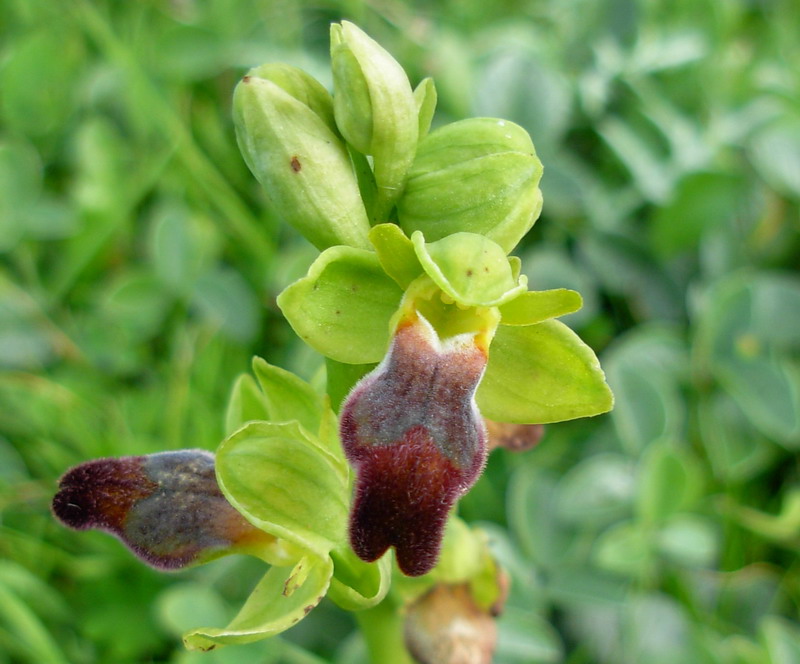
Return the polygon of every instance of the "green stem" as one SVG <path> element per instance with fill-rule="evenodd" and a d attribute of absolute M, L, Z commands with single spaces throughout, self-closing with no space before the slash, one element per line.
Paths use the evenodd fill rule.
<path fill-rule="evenodd" d="M 394 603 L 387 599 L 382 602 L 374 608 L 354 613 L 365 640 L 371 662 L 378 664 L 415 664 L 405 648 L 403 633 L 403 619 Z"/>

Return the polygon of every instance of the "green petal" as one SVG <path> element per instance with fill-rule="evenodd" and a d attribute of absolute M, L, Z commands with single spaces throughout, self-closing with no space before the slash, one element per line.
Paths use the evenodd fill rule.
<path fill-rule="evenodd" d="M 331 553 L 334 561 L 334 575 L 328 595 L 339 607 L 349 611 L 356 611 L 372 607 L 379 603 L 386 596 L 391 584 L 391 556 L 385 556 L 373 563 L 367 563 L 358 558 L 349 546 L 345 546 Z"/>
<path fill-rule="evenodd" d="M 372 228 L 369 234 L 369 238 L 376 251 L 381 265 L 385 272 L 396 281 L 399 286 L 404 289 L 415 279 L 422 274 L 423 269 L 417 256 L 412 242 L 396 224 L 388 223 L 378 225 Z"/>
<path fill-rule="evenodd" d="M 414 91 L 414 97 L 418 110 L 418 116 L 419 136 L 420 140 L 426 136 L 429 130 L 434 115 L 438 97 L 435 85 L 433 79 L 429 77 L 422 80 Z"/>
<path fill-rule="evenodd" d="M 206 651 L 218 646 L 249 643 L 279 634 L 297 623 L 320 602 L 327 592 L 333 572 L 333 563 L 329 556 L 322 558 L 305 557 L 296 567 L 272 567 L 261 580 L 235 618 L 224 628 L 199 628 L 184 634 L 184 643 L 188 649 Z M 294 587 L 294 577 L 304 578 L 301 585 Z M 306 569 L 297 569 L 302 565 Z"/>
<path fill-rule="evenodd" d="M 349 364 L 366 364 L 380 361 L 385 354 L 389 344 L 389 322 L 400 302 L 402 291 L 384 272 L 375 253 L 347 247 L 332 247 L 321 254 L 310 268 L 308 275 L 291 285 L 279 295 L 277 302 L 295 332 L 315 350 L 337 361 Z"/>
<path fill-rule="evenodd" d="M 530 291 L 522 294 L 501 306 L 500 311 L 502 317 L 501 324 L 505 325 L 520 326 L 536 324 L 548 319 L 558 317 L 575 312 L 582 307 L 582 298 L 578 292 L 563 288 L 544 291 Z"/>
<path fill-rule="evenodd" d="M 577 335 L 561 322 L 550 320 L 531 326 L 500 326 L 491 345 L 487 369 L 477 393 L 477 402 L 483 416 L 496 421 L 522 423 L 547 423 L 595 415 L 609 411 L 613 405 L 613 397 L 594 353 Z"/>
<path fill-rule="evenodd" d="M 226 413 L 225 428 L 226 435 L 232 433 L 249 421 L 270 419 L 269 410 L 264 395 L 251 375 L 245 374 L 239 376 L 235 382 L 230 396 Z"/>
<path fill-rule="evenodd" d="M 251 422 L 222 442 L 217 453 L 217 478 L 225 497 L 247 520 L 264 531 L 323 557 L 327 556 L 330 550 L 345 539 L 349 499 L 346 475 L 296 422 L 285 423 Z"/>
<path fill-rule="evenodd" d="M 476 307 L 496 306 L 517 296 L 525 290 L 527 283 L 525 276 L 519 284 L 514 281 L 511 266 L 503 249 L 487 238 L 473 233 L 456 233 L 435 242 L 425 243 L 422 233 L 418 231 L 412 235 L 412 242 L 418 258 L 425 271 L 441 290 L 463 306 Z"/>

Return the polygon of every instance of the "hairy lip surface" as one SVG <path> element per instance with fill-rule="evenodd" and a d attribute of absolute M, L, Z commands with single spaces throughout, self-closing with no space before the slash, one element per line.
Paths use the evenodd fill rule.
<path fill-rule="evenodd" d="M 433 329 L 421 316 L 415 315 L 398 324 L 393 343 L 384 361 L 355 387 L 342 410 L 340 427 L 345 454 L 357 471 L 355 498 L 350 520 L 350 542 L 357 555 L 367 561 L 378 560 L 390 546 L 394 546 L 399 567 L 406 575 L 417 576 L 426 573 L 436 564 L 448 513 L 456 500 L 474 484 L 484 465 L 486 456 L 486 433 L 474 402 L 474 394 L 486 364 L 486 355 L 470 335 L 463 335 L 441 344 Z"/>

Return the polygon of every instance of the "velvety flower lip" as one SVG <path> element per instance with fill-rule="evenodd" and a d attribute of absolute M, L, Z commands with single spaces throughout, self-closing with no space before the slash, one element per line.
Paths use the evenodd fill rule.
<path fill-rule="evenodd" d="M 454 502 L 474 484 L 484 465 L 486 456 L 486 433 L 474 401 L 474 394 L 487 362 L 487 350 L 476 335 L 464 334 L 441 342 L 432 326 L 419 314 L 413 311 L 404 315 L 397 327 L 392 345 L 384 361 L 354 388 L 342 409 L 340 429 L 345 454 L 358 473 L 350 524 L 351 545 L 358 556 L 367 561 L 378 560 L 390 546 L 394 546 L 399 567 L 406 575 L 415 576 L 429 572 L 436 562 L 447 517 Z"/>
<path fill-rule="evenodd" d="M 235 548 L 242 549 L 251 544 L 273 538 L 252 526 L 227 502 L 216 483 L 214 455 L 202 450 L 182 450 L 148 455 L 93 460 L 74 467 L 61 478 L 52 506 L 54 515 L 67 526 L 77 530 L 98 529 L 114 535 L 147 563 L 159 569 L 176 569 L 222 555 Z"/>

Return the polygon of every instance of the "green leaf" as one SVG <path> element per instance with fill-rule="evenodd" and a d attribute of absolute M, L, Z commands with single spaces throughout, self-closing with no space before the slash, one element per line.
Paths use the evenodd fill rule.
<path fill-rule="evenodd" d="M 213 588 L 195 581 L 189 581 L 168 586 L 158 597 L 155 608 L 161 625 L 172 635 L 179 636 L 197 624 L 208 624 L 221 623 L 227 620 L 230 616 L 227 606 L 218 591 Z"/>
<path fill-rule="evenodd" d="M 0 103 L 5 123 L 14 134 L 43 136 L 61 130 L 76 106 L 72 101 L 77 95 L 84 70 L 84 43 L 75 30 L 69 30 L 66 22 L 50 21 L 34 29 L 20 30 L 20 34 L 6 33 L 8 37 L 15 36 L 15 41 L 7 46 L 7 56 L 0 74 L 0 88 L 4 91 Z M 40 81 L 41 72 L 47 72 L 47 82 Z"/>
<path fill-rule="evenodd" d="M 547 620 L 535 613 L 516 608 L 510 608 L 503 612 L 498 622 L 497 661 L 507 664 L 556 664 L 563 661 L 564 646 L 558 632 Z"/>
<path fill-rule="evenodd" d="M 578 292 L 562 288 L 545 291 L 530 291 L 521 294 L 500 306 L 501 324 L 514 326 L 521 325 L 533 325 L 548 319 L 563 316 L 578 311 L 582 305 L 582 298 Z"/>
<path fill-rule="evenodd" d="M 671 441 L 659 441 L 650 446 L 641 458 L 637 494 L 637 510 L 640 517 L 647 523 L 661 523 L 675 513 L 692 507 L 702 493 L 703 477 L 702 470 L 694 456 L 686 449 Z"/>
<path fill-rule="evenodd" d="M 349 499 L 347 478 L 333 460 L 314 443 L 296 422 L 284 423 L 251 422 L 223 441 L 217 452 L 217 474 L 219 485 L 229 502 L 252 523 L 264 531 L 294 544 L 321 557 L 326 557 L 330 550 L 345 539 Z"/>
<path fill-rule="evenodd" d="M 297 334 L 317 351 L 339 362 L 350 364 L 363 364 L 379 362 L 386 353 L 389 343 L 389 323 L 400 302 L 402 291 L 384 272 L 376 255 L 371 252 L 341 246 L 331 248 L 323 252 L 309 269 L 308 275 L 291 285 L 278 296 L 278 305 Z"/>
<path fill-rule="evenodd" d="M 399 286 L 404 289 L 415 279 L 422 274 L 423 269 L 417 256 L 412 242 L 396 224 L 379 224 L 371 229 L 369 238 L 376 251 L 383 270 L 396 281 Z"/>
<path fill-rule="evenodd" d="M 268 405 L 263 394 L 253 377 L 248 374 L 242 374 L 236 380 L 229 399 L 226 412 L 225 429 L 227 435 L 231 434 L 247 422 L 259 420 L 270 420 Z"/>
<path fill-rule="evenodd" d="M 384 599 L 391 585 L 392 563 L 392 556 L 385 556 L 373 563 L 367 563 L 358 558 L 348 544 L 347 545 L 334 550 L 331 554 L 334 564 L 334 573 L 329 591 L 328 597 L 341 608 L 350 611 L 357 611 L 373 607 Z"/>
<path fill-rule="evenodd" d="M 499 422 L 536 423 L 554 422 L 605 413 L 613 407 L 613 396 L 605 381 L 603 373 L 593 351 L 580 340 L 578 336 L 562 323 L 552 320 L 535 325 L 520 327 L 500 326 L 490 347 L 490 354 L 486 372 L 477 392 L 477 402 L 484 416 Z"/>
<path fill-rule="evenodd" d="M 184 644 L 191 650 L 209 650 L 218 646 L 249 643 L 278 634 L 293 626 L 308 614 L 321 600 L 327 592 L 333 572 L 333 563 L 329 557 L 319 558 L 304 558 L 294 569 L 290 567 L 271 567 L 253 591 L 235 618 L 224 628 L 205 627 L 192 630 L 184 635 Z M 305 575 L 303 583 L 291 591 L 294 585 L 293 576 Z M 306 567 L 302 571 L 297 568 L 301 565 Z"/>
<path fill-rule="evenodd" d="M 687 371 L 686 351 L 676 331 L 666 328 L 641 326 L 630 333 L 618 339 L 607 352 L 603 362 L 610 385 L 617 397 L 617 404 L 611 416 L 617 432 L 626 449 L 633 453 L 638 452 L 654 441 L 661 438 L 680 435 L 686 415 L 680 380 Z"/>
<path fill-rule="evenodd" d="M 701 365 L 712 373 L 735 400 L 753 424 L 762 432 L 791 449 L 796 449 L 800 438 L 800 365 L 795 357 L 799 345 L 797 331 L 800 321 L 800 281 L 794 275 L 742 272 L 728 276 L 714 284 L 705 295 L 706 304 L 698 321 L 695 355 Z"/>
<path fill-rule="evenodd" d="M 579 255 L 594 274 L 594 279 L 610 291 L 624 296 L 635 317 L 659 320 L 682 320 L 685 315 L 685 294 L 672 276 L 641 243 L 621 234 L 594 231 L 583 234 L 579 239 Z"/>
<path fill-rule="evenodd" d="M 651 574 L 653 562 L 652 550 L 653 546 L 647 530 L 630 521 L 625 521 L 612 526 L 602 533 L 595 542 L 593 554 L 593 561 L 599 568 L 607 571 L 636 579 L 645 579 Z"/>
<path fill-rule="evenodd" d="M 563 520 L 590 528 L 602 526 L 620 517 L 631 507 L 635 491 L 635 468 L 631 460 L 619 454 L 611 453 L 602 453 L 587 457 L 569 470 L 559 483 L 558 490 L 558 514 Z"/>
<path fill-rule="evenodd" d="M 239 272 L 226 268 L 218 267 L 204 274 L 197 280 L 192 296 L 192 303 L 209 323 L 217 328 L 229 338 L 241 342 L 250 341 L 256 334 L 261 314 L 261 307 L 257 298 L 252 289 Z"/>
<path fill-rule="evenodd" d="M 69 661 L 39 617 L 11 590 L 0 584 L 0 625 L 6 633 L 12 635 L 11 642 L 17 649 L 27 654 L 30 661 L 35 662 L 46 662 L 54 664 L 65 664 Z"/>
<path fill-rule="evenodd" d="M 573 328 L 587 324 L 595 318 L 599 309 L 597 279 L 590 275 L 584 265 L 576 261 L 564 250 L 552 244 L 540 244 L 522 253 L 522 271 L 528 278 L 529 288 L 540 290 L 566 288 L 579 292 L 583 301 L 581 310 L 569 315 L 565 320 Z"/>
<path fill-rule="evenodd" d="M 172 302 L 172 296 L 164 290 L 162 283 L 150 272 L 131 271 L 125 273 L 111 284 L 102 303 L 103 313 L 127 331 L 134 339 L 148 339 L 153 337 L 161 328 L 164 319 Z"/>
<path fill-rule="evenodd" d="M 312 389 L 310 385 L 292 373 L 268 363 L 261 358 L 257 357 L 253 361 L 253 370 L 264 394 L 264 400 L 267 405 L 269 415 L 266 419 L 272 422 L 287 422 L 296 420 L 311 433 L 317 433 L 320 427 L 322 409 L 323 405 L 321 397 Z"/>
<path fill-rule="evenodd" d="M 657 210 L 650 225 L 651 246 L 658 255 L 669 257 L 677 253 L 695 248 L 702 237 L 711 230 L 734 223 L 743 206 L 746 181 L 742 175 L 722 172 L 694 172 L 681 181 L 674 196 Z"/>
<path fill-rule="evenodd" d="M 527 278 L 523 276 L 519 284 L 514 280 L 510 264 L 502 248 L 487 238 L 473 233 L 455 233 L 435 242 L 426 243 L 422 232 L 415 231 L 411 239 L 418 259 L 426 273 L 441 290 L 463 307 L 493 307 L 508 301 L 523 292 L 527 285 Z"/>
<path fill-rule="evenodd" d="M 684 608 L 670 596 L 655 593 L 648 595 L 631 597 L 624 607 L 625 614 L 623 632 L 626 636 L 625 652 L 627 656 L 623 656 L 623 661 L 638 662 L 646 662 L 654 664 L 683 664 L 700 660 L 693 648 L 689 621 Z"/>
<path fill-rule="evenodd" d="M 149 241 L 149 250 L 155 271 L 160 280 L 172 293 L 183 296 L 189 295 L 198 277 L 210 267 L 219 250 L 219 239 L 210 221 L 196 215 L 192 215 L 185 204 L 170 202 L 160 204 L 153 218 Z"/>
<path fill-rule="evenodd" d="M 710 519 L 692 514 L 676 514 L 667 521 L 659 531 L 657 537 L 657 545 L 660 553 L 667 558 L 680 565 L 688 567 L 713 568 L 716 564 L 720 551 L 720 539 L 718 530 Z"/>
<path fill-rule="evenodd" d="M 800 629 L 798 629 L 797 623 L 778 616 L 767 616 L 761 626 L 761 636 L 766 646 L 769 657 L 770 664 L 796 664 L 800 659 Z"/>
<path fill-rule="evenodd" d="M 700 400 L 698 411 L 698 417 L 701 434 L 700 438 L 706 455 L 709 459 L 714 476 L 724 481 L 737 482 L 748 480 L 764 470 L 773 463 L 778 455 L 780 448 L 769 440 L 753 426 L 735 400 L 724 392 L 718 391 Z"/>
<path fill-rule="evenodd" d="M 552 473 L 533 467 L 522 466 L 512 475 L 507 496 L 507 509 L 509 526 L 523 550 L 532 561 L 546 568 L 554 568 L 562 565 L 570 553 L 570 548 L 574 543 L 571 533 L 558 518 L 556 507 L 556 481 Z"/>
<path fill-rule="evenodd" d="M 750 155 L 764 180 L 778 191 L 785 193 L 796 198 L 800 196 L 800 117 L 787 114 L 786 116 L 769 124 L 755 134 L 750 142 Z"/>
<path fill-rule="evenodd" d="M 21 141 L 4 139 L 0 144 L 0 218 L 3 222 L 0 226 L 0 252 L 13 248 L 24 233 L 27 219 L 41 195 L 42 181 L 42 166 L 40 158 L 35 149 L 29 144 Z"/>
<path fill-rule="evenodd" d="M 619 607 L 629 600 L 629 580 L 619 576 L 600 571 L 582 564 L 577 566 L 573 564 L 563 564 L 555 566 L 549 579 L 548 587 L 549 593 L 553 600 L 570 608 L 581 607 Z"/>

